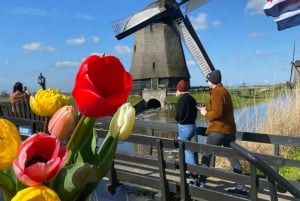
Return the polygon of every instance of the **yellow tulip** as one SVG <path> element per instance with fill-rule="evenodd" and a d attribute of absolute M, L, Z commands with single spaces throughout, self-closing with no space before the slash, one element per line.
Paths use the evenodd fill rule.
<path fill-rule="evenodd" d="M 134 125 L 135 119 L 135 110 L 131 105 L 130 103 L 125 103 L 120 107 L 114 115 L 112 119 L 109 128 L 109 134 L 115 138 L 117 137 L 119 140 L 123 140 L 127 139 L 130 135 L 132 131 Z"/>
<path fill-rule="evenodd" d="M 0 145 L 1 149 L 0 154 L 0 170 L 8 169 L 12 165 L 13 161 L 17 156 L 17 150 L 21 143 L 21 138 L 19 132 L 17 128 L 13 123 L 8 120 L 0 118 Z"/>
<path fill-rule="evenodd" d="M 60 93 L 60 89 L 54 90 L 50 88 L 46 90 L 42 89 L 38 90 L 34 97 L 32 95 L 30 98 L 30 106 L 32 111 L 36 114 L 41 116 L 50 117 L 61 107 L 66 105 L 70 105 L 70 97 Z"/>
<path fill-rule="evenodd" d="M 11 201 L 60 201 L 60 199 L 56 192 L 49 188 L 45 186 L 40 186 L 38 187 L 28 187 L 17 192 L 17 194 L 13 197 Z"/>

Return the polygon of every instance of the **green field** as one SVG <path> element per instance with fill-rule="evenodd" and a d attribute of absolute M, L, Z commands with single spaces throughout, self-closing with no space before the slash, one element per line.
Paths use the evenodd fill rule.
<path fill-rule="evenodd" d="M 0 97 L 0 102 L 8 102 L 9 101 L 8 97 Z"/>

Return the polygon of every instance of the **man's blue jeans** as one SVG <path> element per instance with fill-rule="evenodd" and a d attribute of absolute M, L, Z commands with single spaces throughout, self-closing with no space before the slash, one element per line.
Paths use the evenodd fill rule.
<path fill-rule="evenodd" d="M 196 125 L 194 124 L 178 124 L 178 139 L 184 141 L 191 141 L 194 136 L 195 136 L 196 132 Z M 185 150 L 185 162 L 191 164 L 196 164 L 196 162 L 195 157 L 193 152 L 188 150 Z"/>

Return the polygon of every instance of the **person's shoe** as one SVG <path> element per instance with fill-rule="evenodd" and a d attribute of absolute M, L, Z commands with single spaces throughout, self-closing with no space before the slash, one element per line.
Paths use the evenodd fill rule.
<path fill-rule="evenodd" d="M 205 184 L 204 183 L 199 181 L 199 179 L 195 179 L 193 180 L 192 180 L 189 182 L 190 184 L 191 185 L 202 188 L 204 188 Z"/>
<path fill-rule="evenodd" d="M 228 189 L 227 191 L 230 193 L 237 194 L 245 196 L 249 195 L 248 194 L 248 193 L 247 189 L 239 189 L 235 188 L 233 189 Z"/>
<path fill-rule="evenodd" d="M 197 179 L 198 177 L 198 175 L 190 172 L 187 172 L 186 175 L 187 178 L 190 179 Z"/>

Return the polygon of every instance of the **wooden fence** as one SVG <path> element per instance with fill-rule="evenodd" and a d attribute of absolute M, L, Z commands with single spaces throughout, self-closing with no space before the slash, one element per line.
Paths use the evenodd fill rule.
<path fill-rule="evenodd" d="M 173 124 L 144 121 L 136 120 L 135 125 L 134 132 L 129 139 L 124 142 L 119 142 L 120 148 L 125 142 L 127 146 L 133 146 L 133 151 L 118 150 L 115 156 L 114 164 L 106 178 L 109 180 L 108 191 L 114 194 L 118 186 L 123 184 L 135 186 L 157 192 L 155 198 L 157 200 L 221 200 L 225 201 L 252 200 L 270 200 L 274 201 L 281 200 L 300 200 L 299 185 L 298 181 L 291 181 L 284 178 L 278 174 L 278 168 L 287 166 L 300 168 L 300 161 L 285 158 L 280 155 L 280 146 L 300 146 L 300 138 L 244 132 L 238 132 L 236 143 L 232 143 L 232 148 L 227 148 L 203 144 L 201 143 L 180 141 L 176 139 L 177 133 L 177 125 Z M 246 161 L 249 164 L 250 170 L 244 174 L 240 175 L 224 169 L 213 166 L 209 167 L 202 167 L 198 165 L 185 164 L 184 150 L 190 150 L 200 155 L 204 152 L 215 155 L 219 157 L 227 157 L 235 158 Z M 2 103 L 0 105 L 0 117 L 9 119 L 21 128 L 24 126 L 31 126 L 32 132 L 40 131 L 43 127 L 43 118 L 35 116 L 30 112 L 28 104 L 24 104 L 24 111 L 20 114 L 14 114 L 10 113 L 11 105 Z M 238 145 L 245 140 L 251 143 L 262 143 L 274 146 L 274 154 L 269 155 L 258 153 L 253 153 Z M 206 188 L 200 188 L 188 184 L 189 179 L 186 176 L 186 171 L 209 176 Z M 102 118 L 97 120 L 96 129 L 99 135 L 99 142 L 103 139 L 107 132 L 107 128 L 111 118 Z M 235 182 L 246 185 L 250 191 L 248 196 L 242 196 L 228 193 L 227 189 L 235 186 Z M 204 133 L 205 128 L 198 128 L 198 134 Z"/>

